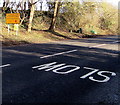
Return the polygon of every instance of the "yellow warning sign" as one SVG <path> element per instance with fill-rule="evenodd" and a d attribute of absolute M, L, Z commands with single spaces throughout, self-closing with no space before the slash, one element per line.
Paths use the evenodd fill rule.
<path fill-rule="evenodd" d="M 20 14 L 18 13 L 7 13 L 6 16 L 6 23 L 9 24 L 19 24 L 20 22 Z"/>

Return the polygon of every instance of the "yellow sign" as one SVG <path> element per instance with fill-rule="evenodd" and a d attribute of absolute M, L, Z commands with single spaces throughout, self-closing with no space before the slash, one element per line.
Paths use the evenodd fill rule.
<path fill-rule="evenodd" d="M 6 23 L 9 24 L 19 24 L 20 22 L 20 14 L 18 13 L 7 13 L 6 16 Z"/>

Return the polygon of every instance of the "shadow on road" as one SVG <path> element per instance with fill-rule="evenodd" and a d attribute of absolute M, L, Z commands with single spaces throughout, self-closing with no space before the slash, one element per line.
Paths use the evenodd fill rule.
<path fill-rule="evenodd" d="M 120 39 L 119 36 L 116 36 L 116 35 L 111 35 L 111 37 L 110 36 L 108 37 L 107 36 L 99 37 L 99 38 L 86 38 L 86 40 L 85 39 L 79 39 L 79 40 L 71 40 L 71 41 L 80 41 L 80 42 L 85 42 L 85 43 L 98 43 L 99 44 L 107 43 L 107 44 L 115 44 L 115 43 L 113 43 L 114 41 L 119 41 L 120 42 Z M 117 44 L 117 43 L 116 44 Z"/>
<path fill-rule="evenodd" d="M 33 44 L 33 45 L 9 47 L 3 48 L 3 64 L 7 62 L 8 62 L 14 65 L 15 63 L 15 66 L 13 71 L 11 70 L 3 71 L 3 103 L 10 103 L 12 99 L 13 104 L 14 103 L 32 103 L 41 105 L 43 105 L 39 103 L 49 103 L 53 105 L 52 103 L 65 103 L 65 105 L 71 105 L 71 103 L 73 103 L 72 105 L 76 103 L 95 103 L 93 102 L 100 99 L 98 98 L 102 98 L 102 100 L 95 104 L 100 105 L 107 105 L 106 103 L 108 102 L 106 98 L 104 98 L 103 94 L 108 96 L 107 91 L 112 92 L 106 88 L 109 86 L 112 86 L 112 89 L 115 89 L 113 84 L 109 83 L 107 84 L 109 85 L 95 83 L 88 80 L 84 81 L 79 79 L 80 75 L 83 72 L 77 73 L 71 73 L 69 77 L 67 76 L 68 75 L 64 76 L 57 75 L 53 73 L 49 73 L 42 71 L 32 72 L 31 67 L 35 65 L 38 65 L 52 62 L 65 63 L 71 65 L 78 65 L 81 67 L 86 66 L 91 67 L 98 68 L 101 70 L 107 70 L 112 71 L 118 73 L 118 68 L 120 68 L 119 61 L 119 52 L 117 51 L 109 50 L 105 49 L 95 48 L 90 49 L 86 47 L 80 47 L 71 45 L 57 44 Z M 73 53 L 65 54 L 44 59 L 40 59 L 39 57 L 43 56 L 57 53 L 72 50 L 73 50 L 76 49 L 79 51 Z M 109 93 L 110 97 L 114 97 L 112 93 Z M 113 103 L 114 103 L 114 99 L 109 100 Z M 100 86 L 103 86 L 102 90 L 101 90 Z M 27 66 L 29 65 L 30 67 Z M 101 91 L 100 93 L 98 92 Z M 111 105 L 113 104 L 108 104 Z"/>

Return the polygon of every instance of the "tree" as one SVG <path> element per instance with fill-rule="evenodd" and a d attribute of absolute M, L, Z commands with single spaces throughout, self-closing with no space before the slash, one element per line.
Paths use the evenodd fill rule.
<path fill-rule="evenodd" d="M 111 4 L 107 3 L 101 3 L 101 14 L 99 20 L 99 25 L 100 29 L 105 30 L 107 30 L 112 33 L 115 33 L 118 27 L 118 12 L 117 8 L 113 7 Z"/>
<path fill-rule="evenodd" d="M 30 0 L 32 1 L 28 3 L 30 3 L 30 13 L 28 26 L 28 32 L 31 32 L 32 24 L 32 22 L 35 10 L 35 4 L 41 0 L 36 1 L 34 0 Z"/>
<path fill-rule="evenodd" d="M 31 32 L 32 25 L 33 15 L 34 17 L 35 5 L 33 4 L 34 2 L 34 0 L 31 0 L 30 7 L 30 14 L 28 26 L 28 32 Z"/>
<path fill-rule="evenodd" d="M 62 8 L 63 13 L 61 14 L 64 18 L 66 21 L 68 25 L 67 24 L 67 28 L 76 30 L 77 29 L 80 27 L 80 21 L 83 15 L 82 11 L 80 10 L 82 10 L 81 5 L 79 2 L 80 1 L 75 1 L 77 2 L 68 2 L 64 3 L 64 4 Z"/>
<path fill-rule="evenodd" d="M 55 26 L 56 18 L 58 14 L 59 8 L 59 0 L 56 0 L 54 4 L 55 5 L 54 10 L 54 14 L 52 19 L 51 24 L 49 28 L 50 31 L 54 31 Z"/>

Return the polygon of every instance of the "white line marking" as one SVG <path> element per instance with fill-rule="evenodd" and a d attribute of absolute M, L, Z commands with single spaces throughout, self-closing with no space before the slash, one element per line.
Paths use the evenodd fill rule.
<path fill-rule="evenodd" d="M 98 69 L 88 67 L 84 67 L 82 68 L 93 70 L 100 70 Z"/>
<path fill-rule="evenodd" d="M 120 41 L 115 41 L 111 43 L 116 43 Z"/>
<path fill-rule="evenodd" d="M 6 67 L 11 65 L 9 64 L 4 65 L 0 66 L 0 68 Z"/>
<path fill-rule="evenodd" d="M 65 54 L 77 51 L 78 50 L 73 50 L 69 51 L 58 53 L 51 55 L 49 55 L 41 57 L 39 58 L 46 58 L 59 55 Z"/>
<path fill-rule="evenodd" d="M 94 71 L 90 72 L 89 73 L 82 76 L 80 78 L 84 79 L 85 78 L 99 71 L 99 69 L 97 69 L 86 67 L 82 67 L 85 69 L 93 70 Z"/>
<path fill-rule="evenodd" d="M 97 45 L 89 47 L 89 48 L 98 47 L 106 45 L 107 44 L 99 44 L 101 45 Z"/>
<path fill-rule="evenodd" d="M 42 67 L 46 68 L 44 69 L 48 68 L 57 63 L 58 62 L 53 62 L 51 63 L 45 64 L 37 66 L 31 67 L 34 69 Z"/>
<path fill-rule="evenodd" d="M 101 45 L 97 45 L 89 47 L 90 48 L 103 46 L 108 44 L 99 44 Z M 111 43 L 116 43 L 120 41 L 115 41 Z"/>

